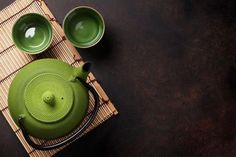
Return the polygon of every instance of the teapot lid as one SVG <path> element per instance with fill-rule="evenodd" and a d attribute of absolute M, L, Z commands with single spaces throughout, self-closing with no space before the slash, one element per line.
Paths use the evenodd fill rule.
<path fill-rule="evenodd" d="M 69 83 L 63 79 L 63 78 L 58 75 L 50 73 L 44 73 L 37 76 L 35 77 L 30 81 L 29 82 L 24 90 L 24 95 L 25 105 L 29 113 L 36 119 L 42 122 L 49 123 L 55 122 L 65 117 L 69 112 L 72 107 L 73 103 L 74 96 L 73 91 Z"/>

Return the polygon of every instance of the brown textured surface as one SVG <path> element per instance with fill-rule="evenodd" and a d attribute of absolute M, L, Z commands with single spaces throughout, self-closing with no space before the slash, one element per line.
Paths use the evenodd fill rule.
<path fill-rule="evenodd" d="M 234 0 L 207 0 L 203 1 L 183 0 L 150 0 L 146 1 L 140 0 L 131 1 L 117 0 L 79 0 L 49 0 L 48 4 L 60 22 L 68 10 L 77 5 L 89 5 L 95 7 L 103 14 L 107 24 L 107 31 L 104 39 L 100 45 L 92 49 L 80 50 L 82 56 L 86 59 L 92 60 L 96 67 L 93 72 L 102 83 L 121 113 L 119 118 L 106 123 L 62 152 L 57 156 L 90 156 L 127 157 L 134 156 L 155 157 L 236 157 L 236 151 L 236 66 L 236 5 Z M 6 154 L 10 156 L 24 156 L 23 149 L 13 135 L 0 131 L 0 154 Z M 0 129 L 10 130 L 0 115 L 1 124 Z M 1 6 L 11 2 L 0 0 Z"/>

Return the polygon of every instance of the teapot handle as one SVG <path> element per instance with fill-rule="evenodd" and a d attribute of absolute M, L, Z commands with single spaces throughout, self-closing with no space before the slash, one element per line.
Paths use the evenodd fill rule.
<path fill-rule="evenodd" d="M 62 146 L 72 142 L 76 140 L 91 124 L 94 120 L 97 114 L 99 107 L 99 97 L 95 89 L 87 83 L 82 79 L 78 77 L 77 78 L 92 94 L 95 100 L 95 103 L 93 111 L 92 111 L 90 116 L 88 120 L 81 126 L 79 130 L 78 130 L 70 136 L 65 139 L 64 140 L 51 145 L 42 145 L 34 143 L 31 139 L 27 131 L 24 126 L 23 119 L 25 118 L 21 117 L 18 120 L 20 129 L 22 130 L 23 135 L 25 139 L 28 143 L 31 146 L 36 149 L 41 150 L 48 150 L 58 148 Z"/>

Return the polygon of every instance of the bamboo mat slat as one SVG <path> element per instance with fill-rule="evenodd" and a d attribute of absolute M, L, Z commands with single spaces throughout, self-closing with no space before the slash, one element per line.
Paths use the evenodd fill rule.
<path fill-rule="evenodd" d="M 49 9 L 44 1 L 40 0 L 17 0 L 0 12 L 0 110 L 16 135 L 29 155 L 31 157 L 50 157 L 54 155 L 67 146 L 56 149 L 47 151 L 42 151 L 36 150 L 28 145 L 23 136 L 21 131 L 11 118 L 8 107 L 7 99 L 9 87 L 17 72 L 30 63 L 37 59 L 48 58 L 56 58 L 68 63 L 73 66 L 77 67 L 83 63 L 83 60 L 77 51 L 65 37 L 63 30 Z M 38 13 L 44 16 L 49 19 L 52 25 L 53 29 L 53 40 L 52 44 L 48 50 L 44 53 L 37 55 L 28 55 L 23 53 L 15 47 L 11 37 L 11 31 L 14 23 L 23 15 L 28 13 Z M 114 115 L 119 114 L 113 104 L 92 73 L 90 73 L 87 81 L 90 85 L 94 87 L 98 94 L 100 98 L 100 105 L 98 114 L 91 126 L 88 128 L 82 136 L 96 127 Z M 67 137 L 63 137 L 63 138 L 47 141 L 39 139 L 33 138 L 33 142 L 34 141 L 39 144 L 52 144 L 62 140 Z M 89 107 L 87 116 L 85 120 L 87 119 L 94 105 L 94 100 L 90 93 Z"/>

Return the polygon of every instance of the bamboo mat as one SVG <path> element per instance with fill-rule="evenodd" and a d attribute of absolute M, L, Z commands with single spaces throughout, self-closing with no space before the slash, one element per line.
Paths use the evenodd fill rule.
<path fill-rule="evenodd" d="M 68 63 L 74 66 L 78 66 L 84 62 L 80 56 L 77 51 L 65 37 L 64 33 L 61 27 L 58 23 L 56 19 L 48 8 L 45 2 L 41 0 L 16 0 L 16 1 L 4 9 L 0 13 L 0 110 L 8 122 L 14 132 L 20 141 L 27 152 L 31 157 L 49 157 L 54 155 L 67 146 L 56 149 L 47 151 L 42 151 L 36 150 L 28 145 L 24 139 L 21 131 L 11 118 L 8 108 L 7 98 L 8 92 L 9 87 L 11 83 L 18 71 L 28 64 L 37 59 L 46 58 L 56 58 Z M 38 55 L 28 55 L 21 52 L 15 46 L 12 40 L 11 36 L 11 32 L 13 25 L 17 19 L 23 15 L 28 13 L 38 13 L 48 18 L 52 24 L 54 35 L 53 42 L 48 51 L 42 54 Z M 108 97 L 92 73 L 90 73 L 87 81 L 95 88 L 98 93 L 100 97 L 100 106 L 98 114 L 95 120 L 91 126 L 87 129 L 85 133 L 87 133 L 112 116 L 118 114 L 117 111 Z M 33 139 L 36 143 L 43 144 L 51 144 L 64 139 L 66 137 L 58 139 L 47 141 L 37 139 Z M 85 120 L 87 119 L 94 104 L 94 100 L 90 95 L 90 102 L 88 114 Z"/>

